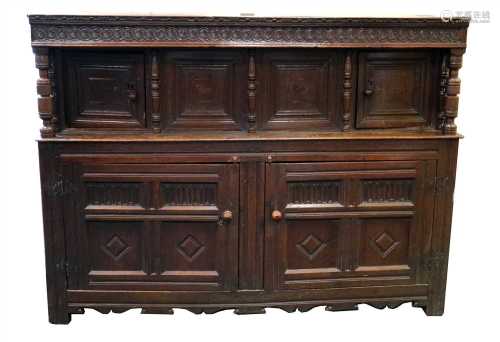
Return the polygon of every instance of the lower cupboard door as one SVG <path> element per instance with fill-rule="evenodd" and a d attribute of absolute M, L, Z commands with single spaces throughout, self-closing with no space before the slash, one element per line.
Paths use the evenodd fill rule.
<path fill-rule="evenodd" d="M 70 162 L 66 164 L 64 177 L 72 188 L 65 201 L 66 230 L 68 243 L 68 279 L 70 289 L 204 290 L 232 290 L 237 283 L 237 269 L 238 181 L 238 164 L 91 164 Z"/>
<path fill-rule="evenodd" d="M 427 179 L 434 179 L 436 169 L 434 161 L 382 161 L 378 162 L 324 162 L 302 163 L 274 163 L 267 166 L 266 197 L 268 205 L 266 209 L 266 253 L 271 256 L 266 265 L 266 287 L 274 289 L 319 288 L 342 286 L 355 286 L 417 283 L 418 262 L 424 240 L 432 228 L 434 200 L 434 191 Z"/>

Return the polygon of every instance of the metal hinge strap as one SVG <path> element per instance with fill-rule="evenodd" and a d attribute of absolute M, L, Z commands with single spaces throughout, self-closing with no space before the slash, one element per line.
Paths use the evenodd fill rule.
<path fill-rule="evenodd" d="M 445 190 L 448 185 L 449 178 L 445 176 L 436 176 L 434 180 L 434 192 L 437 194 L 441 193 Z"/>
<path fill-rule="evenodd" d="M 61 197 L 65 195 L 70 194 L 76 191 L 75 187 L 72 183 L 67 180 L 64 180 L 62 176 L 58 175 L 54 181 L 46 186 L 45 189 L 49 195 L 49 196 L 60 197 Z"/>

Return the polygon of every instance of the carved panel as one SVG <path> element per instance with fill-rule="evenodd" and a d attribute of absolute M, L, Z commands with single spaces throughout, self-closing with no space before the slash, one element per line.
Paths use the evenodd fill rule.
<path fill-rule="evenodd" d="M 296 244 L 297 249 L 305 256 L 311 261 L 327 246 L 327 243 L 321 240 L 314 235 L 310 233 L 305 239 L 300 242 Z"/>
<path fill-rule="evenodd" d="M 259 86 L 259 91 L 257 95 L 258 111 L 257 118 L 259 129 L 276 129 L 295 128 L 302 129 L 334 127 L 335 111 L 339 97 L 337 86 L 335 59 L 336 55 L 323 51 L 311 51 L 295 50 L 289 53 L 277 52 L 262 52 L 261 61 L 257 66 L 257 79 Z"/>
<path fill-rule="evenodd" d="M 287 222 L 286 233 L 286 252 L 284 261 L 286 266 L 285 272 L 285 279 L 291 280 L 304 279 L 323 278 L 327 277 L 336 270 L 338 234 L 339 220 L 291 220 Z"/>
<path fill-rule="evenodd" d="M 288 202 L 291 204 L 328 204 L 339 203 L 340 197 L 341 185 L 342 185 L 341 181 L 313 181 L 309 182 L 288 182 Z"/>
<path fill-rule="evenodd" d="M 112 271 L 117 275 L 116 271 L 121 271 L 121 274 L 125 275 L 124 271 L 141 271 L 144 269 L 143 262 L 144 253 L 143 246 L 143 232 L 142 223 L 138 222 L 88 222 L 89 239 L 90 275 L 100 275 L 101 277 L 107 274 L 102 272 L 106 270 L 111 277 Z"/>
<path fill-rule="evenodd" d="M 237 45 L 251 47 L 260 46 L 345 47 L 365 47 L 369 45 L 375 47 L 396 47 L 402 44 L 424 47 L 432 46 L 441 47 L 465 47 L 468 19 L 462 19 L 444 22 L 439 18 L 407 18 L 403 19 L 393 18 L 259 18 L 237 17 L 167 17 L 155 16 L 151 17 L 131 16 L 122 17 L 114 16 L 52 16 L 30 15 L 32 44 L 35 46 L 59 44 L 64 46 L 85 45 L 109 46 L 133 42 L 135 45 L 178 46 L 180 42 L 191 43 L 206 47 L 221 46 L 233 47 Z"/>
<path fill-rule="evenodd" d="M 357 128 L 379 128 L 402 127 L 424 126 L 430 123 L 428 106 L 429 102 L 430 76 L 431 69 L 430 64 L 430 54 L 425 52 L 371 52 L 360 54 L 359 58 Z"/>
<path fill-rule="evenodd" d="M 412 222 L 410 218 L 375 218 L 371 219 L 363 219 L 361 230 L 361 241 L 359 261 L 359 266 L 375 266 L 398 265 L 408 265 L 410 233 Z"/>
<path fill-rule="evenodd" d="M 367 203 L 388 202 L 415 202 L 415 179 L 370 179 L 361 181 L 362 195 L 362 201 Z"/>
<path fill-rule="evenodd" d="M 160 184 L 164 205 L 171 206 L 212 206 L 217 204 L 217 183 L 162 183 Z"/>
<path fill-rule="evenodd" d="M 199 255 L 203 253 L 206 248 L 204 244 L 200 242 L 196 238 L 189 234 L 177 245 L 177 249 L 180 254 L 184 256 L 187 261 L 191 262 L 195 260 Z"/>
<path fill-rule="evenodd" d="M 145 127 L 144 76 L 144 59 L 142 54 L 123 54 L 88 52 L 70 52 L 65 54 L 66 72 L 65 79 L 69 91 L 66 97 L 68 127 L 117 128 L 140 128 Z"/>
<path fill-rule="evenodd" d="M 86 182 L 86 204 L 92 206 L 140 206 L 140 195 L 141 185 L 140 183 L 124 182 Z"/>
<path fill-rule="evenodd" d="M 162 69 L 162 84 L 167 84 L 161 90 L 162 111 L 167 114 L 167 130 L 188 128 L 206 130 L 216 129 L 229 130 L 241 130 L 240 125 L 247 125 L 242 119 L 245 106 L 246 79 L 244 57 L 240 51 L 199 51 L 195 54 L 184 51 L 165 52 L 163 56 L 164 62 Z"/>
<path fill-rule="evenodd" d="M 160 230 L 160 267 L 159 271 L 162 279 L 169 282 L 174 286 L 176 282 L 182 284 L 182 282 L 189 282 L 210 288 L 223 286 L 225 273 L 225 263 L 230 263 L 234 260 L 228 260 L 225 254 L 228 250 L 228 246 L 224 246 L 225 240 L 225 236 L 218 226 L 217 222 L 162 222 Z"/>

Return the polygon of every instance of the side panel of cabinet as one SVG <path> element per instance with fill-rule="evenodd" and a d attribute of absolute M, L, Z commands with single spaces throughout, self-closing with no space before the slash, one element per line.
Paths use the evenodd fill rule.
<path fill-rule="evenodd" d="M 163 128 L 168 131 L 177 130 L 228 130 L 237 131 L 243 129 L 246 125 L 247 102 L 246 89 L 246 83 L 248 63 L 244 50 L 229 50 L 225 49 L 215 50 L 198 50 L 181 49 L 162 51 L 161 63 L 160 90 L 161 110 L 163 114 Z"/>
<path fill-rule="evenodd" d="M 437 92 L 433 83 L 438 84 L 436 64 L 431 52 L 363 52 L 359 54 L 359 61 L 356 128 L 396 128 L 430 126 L 433 122 L 433 116 L 435 116 L 436 98 Z"/>
<path fill-rule="evenodd" d="M 69 248 L 70 288 L 112 289 L 224 290 L 230 290 L 237 286 L 238 175 L 238 166 L 234 164 L 104 164 L 82 163 L 72 161 L 65 164 L 65 176 L 72 189 L 66 196 L 65 206 L 66 228 Z M 229 211 L 233 216 L 223 221 L 223 211 Z"/>
<path fill-rule="evenodd" d="M 434 194 L 427 185 L 426 177 L 434 177 L 435 169 L 433 162 L 417 161 L 382 162 L 275 163 L 268 166 L 266 195 L 269 206 L 266 211 L 266 251 L 272 257 L 266 273 L 270 282 L 266 287 L 277 289 L 310 288 L 380 284 L 402 284 L 415 283 L 419 257 L 421 252 L 421 241 L 428 224 L 432 224 L 432 209 L 424 212 L 427 203 L 432 203 Z M 283 215 L 273 219 L 273 212 Z"/>
<path fill-rule="evenodd" d="M 90 52 L 70 51 L 64 54 L 64 60 L 65 110 L 67 114 L 65 123 L 67 127 L 100 129 L 129 129 L 146 128 L 145 109 L 144 56 L 141 52 Z"/>
<path fill-rule="evenodd" d="M 298 129 L 302 130 L 315 129 L 334 129 L 338 127 L 338 110 L 341 103 L 342 65 L 339 54 L 331 51 L 311 50 L 298 50 L 276 51 L 264 50 L 257 53 L 257 124 L 259 129 L 272 130 Z"/>

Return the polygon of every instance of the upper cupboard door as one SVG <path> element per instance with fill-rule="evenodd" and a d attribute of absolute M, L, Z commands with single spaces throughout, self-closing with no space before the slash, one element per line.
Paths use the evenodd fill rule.
<path fill-rule="evenodd" d="M 314 129 L 331 129 L 336 127 L 338 106 L 341 102 L 341 92 L 342 76 L 340 55 L 329 50 L 310 49 L 306 50 L 277 50 L 279 51 L 265 50 L 257 54 L 256 72 L 257 82 L 256 88 L 257 104 L 257 124 L 260 129 L 278 130 L 295 129 L 303 130 Z"/>
<path fill-rule="evenodd" d="M 109 52 L 78 52 L 72 51 L 65 54 L 66 70 L 66 91 L 65 104 L 68 115 L 66 125 L 70 127 L 120 129 L 145 128 L 144 73 L 144 57 L 142 53 Z"/>
<path fill-rule="evenodd" d="M 246 55 L 243 51 L 222 49 L 216 50 L 195 50 L 184 49 L 180 50 L 168 50 L 163 53 L 161 61 L 160 97 L 162 115 L 166 122 L 163 128 L 168 131 L 175 130 L 240 130 L 246 126 L 247 99 L 246 92 L 247 66 Z"/>
<path fill-rule="evenodd" d="M 431 77 L 432 71 L 431 54 L 426 52 L 410 52 L 368 52 L 360 53 L 359 58 L 357 116 L 356 120 L 358 128 L 396 128 L 413 127 L 430 125 L 433 113 L 432 104 L 433 98 L 431 88 Z"/>

